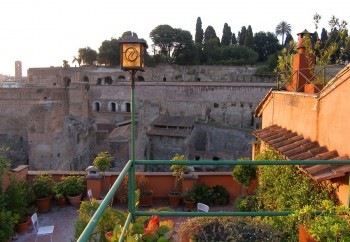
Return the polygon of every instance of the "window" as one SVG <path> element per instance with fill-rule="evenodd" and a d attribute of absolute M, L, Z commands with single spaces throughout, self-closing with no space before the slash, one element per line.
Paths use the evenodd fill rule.
<path fill-rule="evenodd" d="M 214 108 L 218 108 L 219 106 L 219 104 L 218 103 L 214 103 Z"/>
<path fill-rule="evenodd" d="M 94 102 L 93 107 L 93 111 L 99 112 L 100 110 L 100 103 L 98 102 Z"/>

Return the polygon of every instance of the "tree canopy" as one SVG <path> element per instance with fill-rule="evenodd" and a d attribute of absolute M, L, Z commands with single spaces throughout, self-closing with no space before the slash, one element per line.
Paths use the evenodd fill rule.
<path fill-rule="evenodd" d="M 203 38 L 204 34 L 202 26 L 202 22 L 200 17 L 197 18 L 196 28 L 195 39 L 195 43 L 202 44 L 203 44 Z"/>
<path fill-rule="evenodd" d="M 231 27 L 226 23 L 225 22 L 223 29 L 223 33 L 221 41 L 221 44 L 227 46 L 231 44 L 232 42 L 232 36 Z"/>
<path fill-rule="evenodd" d="M 286 34 L 291 32 L 291 25 L 289 24 L 285 21 L 281 21 L 276 27 L 275 31 L 277 36 L 281 35 L 282 37 L 282 43 L 280 44 L 284 45 L 284 37 Z"/>

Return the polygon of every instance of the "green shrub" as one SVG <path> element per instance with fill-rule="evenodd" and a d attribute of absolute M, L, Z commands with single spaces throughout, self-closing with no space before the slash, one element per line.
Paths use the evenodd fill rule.
<path fill-rule="evenodd" d="M 257 169 L 255 165 L 236 165 L 233 170 L 232 173 L 233 178 L 239 183 L 244 185 L 245 187 L 249 187 L 253 179 L 256 179 L 257 173 L 256 171 Z M 238 159 L 241 160 L 249 160 L 246 158 L 242 158 L 244 159 Z"/>
<path fill-rule="evenodd" d="M 94 159 L 93 164 L 95 166 L 101 171 L 105 171 L 109 168 L 111 167 L 111 163 L 114 159 L 114 157 L 109 154 L 110 153 L 106 151 L 98 154 L 98 156 Z"/>
<path fill-rule="evenodd" d="M 14 234 L 13 228 L 14 230 L 14 226 L 18 221 L 18 215 L 14 214 L 9 211 L 0 211 L 0 241 L 8 241 L 11 239 L 13 232 Z"/>
<path fill-rule="evenodd" d="M 326 182 L 322 183 L 318 183 L 314 181 L 304 173 L 294 166 L 288 165 L 274 165 L 272 166 L 259 166 L 259 185 L 257 188 L 257 197 L 259 209 L 265 211 L 295 211 L 307 205 L 313 205 L 317 206 L 321 204 L 322 200 L 333 198 L 334 199 L 337 188 Z M 296 241 L 297 235 L 297 220 L 275 217 L 271 218 L 266 218 L 266 220 L 276 227 L 283 228 L 285 233 L 284 237 L 291 241 Z M 257 155 L 255 160 L 285 160 L 278 153 L 271 149 L 269 149 Z M 335 204 L 338 201 L 332 200 Z"/>
<path fill-rule="evenodd" d="M 34 178 L 32 187 L 36 198 L 40 199 L 42 198 L 46 198 L 52 195 L 53 191 L 53 183 L 52 176 L 49 174 L 43 174 Z"/>
<path fill-rule="evenodd" d="M 241 211 L 246 212 L 257 211 L 257 207 L 258 201 L 256 196 L 254 195 L 251 195 L 247 196 L 240 196 L 236 198 L 234 205 L 235 209 Z"/>
<path fill-rule="evenodd" d="M 219 200 L 221 204 L 228 204 L 229 194 L 225 187 L 221 185 L 217 185 L 213 187 L 213 198 Z"/>
<path fill-rule="evenodd" d="M 64 193 L 68 196 L 77 196 L 81 194 L 84 190 L 85 186 L 84 185 L 84 177 L 82 176 L 76 175 L 72 175 L 70 176 L 62 177 L 61 179 Z"/>
<path fill-rule="evenodd" d="M 204 184 L 195 184 L 194 188 L 193 189 L 195 196 L 195 200 L 200 203 L 204 203 L 208 205 L 212 205 L 215 198 L 214 197 L 214 192 L 213 188 L 210 187 L 203 183 Z"/>
<path fill-rule="evenodd" d="M 268 241 L 281 241 L 282 237 L 280 231 L 274 229 L 266 223 L 260 220 L 247 217 L 196 217 L 180 224 L 179 235 L 180 241 L 185 241 L 190 238 L 194 241 L 259 241 L 263 242 Z"/>

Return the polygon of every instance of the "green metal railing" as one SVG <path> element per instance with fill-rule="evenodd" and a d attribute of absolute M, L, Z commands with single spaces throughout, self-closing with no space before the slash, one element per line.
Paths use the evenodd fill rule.
<path fill-rule="evenodd" d="M 261 212 L 209 212 L 205 213 L 197 212 L 161 212 L 139 211 L 135 211 L 135 165 L 142 165 L 146 164 L 151 165 L 170 165 L 174 164 L 185 165 L 308 165 L 331 164 L 350 164 L 350 160 L 319 160 L 285 161 L 226 161 L 222 160 L 216 161 L 211 160 L 187 161 L 154 160 L 129 160 L 115 182 L 87 225 L 77 241 L 82 242 L 88 241 L 100 218 L 110 202 L 126 174 L 128 173 L 128 190 L 129 200 L 128 207 L 129 213 L 126 221 L 124 225 L 121 237 L 119 241 L 123 241 L 125 233 L 131 222 L 134 221 L 136 216 L 149 216 L 153 215 L 164 216 L 186 216 L 190 217 L 211 216 L 286 216 L 293 213 L 292 211 L 279 211 L 273 212 L 269 211 Z M 350 203 L 350 197 L 349 199 L 349 205 Z"/>

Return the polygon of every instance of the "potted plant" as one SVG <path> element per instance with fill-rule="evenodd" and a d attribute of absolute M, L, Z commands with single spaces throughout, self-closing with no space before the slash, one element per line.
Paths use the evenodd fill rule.
<path fill-rule="evenodd" d="M 0 211 L 0 241 L 10 241 L 12 236 L 14 232 L 14 227 L 18 220 L 18 215 L 13 213 L 9 211 Z"/>
<path fill-rule="evenodd" d="M 180 205 L 181 201 L 181 189 L 183 178 L 184 173 L 187 167 L 187 165 L 180 165 L 174 164 L 176 165 L 172 165 L 170 168 L 173 172 L 173 176 L 174 174 L 176 178 L 174 188 L 171 192 L 170 190 L 168 194 L 169 200 L 169 202 L 171 206 L 176 207 Z M 182 161 L 187 160 L 184 155 L 177 154 L 170 160 L 175 161 Z"/>
<path fill-rule="evenodd" d="M 111 163 L 114 159 L 114 157 L 110 155 L 108 151 L 106 151 L 98 154 L 98 156 L 94 159 L 93 164 L 96 167 L 103 173 L 111 167 Z M 100 196 L 102 200 L 104 198 L 107 192 L 105 178 L 104 173 L 103 175 L 103 190 L 101 196 Z"/>
<path fill-rule="evenodd" d="M 182 194 L 183 202 L 184 200 L 185 207 L 187 211 L 191 211 L 195 209 L 196 205 L 195 194 L 193 189 L 188 189 L 187 191 Z"/>
<path fill-rule="evenodd" d="M 213 191 L 214 203 L 216 205 L 224 205 L 228 203 L 229 199 L 229 194 L 225 187 L 221 185 L 217 185 L 213 187 Z"/>
<path fill-rule="evenodd" d="M 53 186 L 54 198 L 55 196 L 56 204 L 61 207 L 62 207 L 66 205 L 66 193 L 63 184 L 63 182 L 61 181 L 57 182 L 55 182 Z"/>
<path fill-rule="evenodd" d="M 206 204 L 207 205 L 212 205 L 214 201 L 214 195 L 213 188 L 203 183 L 199 184 L 195 184 L 193 188 L 193 190 L 195 194 L 195 198 L 197 202 Z"/>
<path fill-rule="evenodd" d="M 68 199 L 72 206 L 79 206 L 80 204 L 82 194 L 85 188 L 84 183 L 84 177 L 77 175 L 72 175 L 64 177 L 61 178 L 62 184 L 63 189 L 65 194 L 67 195 Z"/>
<path fill-rule="evenodd" d="M 34 178 L 32 187 L 36 198 L 35 202 L 38 208 L 38 212 L 46 212 L 50 210 L 51 206 L 51 201 L 53 190 L 53 183 L 52 176 L 49 174 L 43 174 Z"/>
<path fill-rule="evenodd" d="M 34 202 L 34 195 L 30 185 L 25 181 L 17 181 L 11 177 L 11 182 L 5 193 L 7 201 L 6 204 L 6 210 L 10 211 L 14 214 L 18 215 L 18 221 L 16 224 L 16 228 L 17 232 L 21 233 L 25 233 L 28 228 L 31 209 L 32 205 Z"/>
<path fill-rule="evenodd" d="M 303 242 L 310 241 L 350 241 L 350 233 L 349 218 L 350 212 L 349 208 L 345 207 L 344 205 L 340 206 L 336 206 L 333 201 L 327 200 L 323 200 L 320 208 L 314 208 L 311 206 L 306 206 L 299 210 L 295 212 L 295 214 L 290 216 L 295 216 L 300 223 L 299 228 L 299 241 Z M 318 215 L 317 211 L 322 212 Z"/>
<path fill-rule="evenodd" d="M 233 170 L 232 172 L 232 176 L 234 180 L 243 185 L 244 187 L 242 190 L 242 195 L 245 196 L 246 196 L 248 192 L 247 193 L 248 188 L 253 180 L 256 179 L 257 173 L 257 169 L 255 165 L 236 165 Z M 238 161 L 249 160 L 249 158 L 248 158 L 242 158 L 237 160 L 240 160 Z"/>
<path fill-rule="evenodd" d="M 149 189 L 147 185 L 148 181 L 147 177 L 143 175 L 136 175 L 136 189 L 139 189 L 140 193 L 139 207 L 140 206 L 152 206 L 153 204 L 153 191 Z"/>

